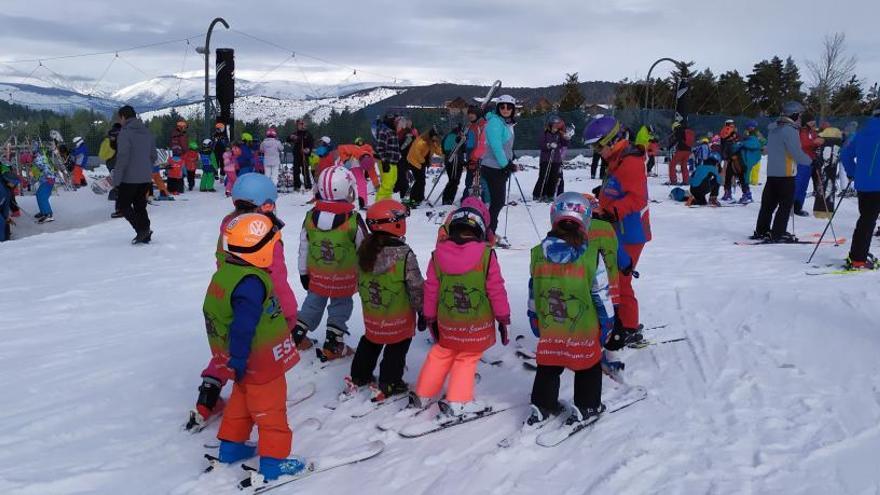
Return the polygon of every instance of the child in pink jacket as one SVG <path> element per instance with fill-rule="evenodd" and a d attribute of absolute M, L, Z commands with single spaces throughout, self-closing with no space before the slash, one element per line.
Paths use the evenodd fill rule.
<path fill-rule="evenodd" d="M 510 322 L 510 309 L 501 271 L 494 252 L 485 240 L 485 220 L 480 211 L 474 208 L 462 207 L 453 213 L 449 226 L 448 239 L 439 243 L 428 266 L 424 290 L 424 317 L 433 334 L 436 343 L 429 352 L 421 370 L 415 390 L 414 405 L 419 406 L 440 392 L 448 375 L 449 379 L 445 400 L 440 403 L 444 414 L 458 416 L 488 411 L 492 408 L 474 399 L 474 384 L 477 365 L 484 351 L 494 345 L 496 325 L 504 346 L 508 343 L 507 327 Z"/>
<path fill-rule="evenodd" d="M 277 191 L 270 178 L 260 174 L 246 174 L 239 179 L 230 193 L 235 209 L 223 218 L 220 225 L 220 237 L 218 241 L 216 254 L 218 266 L 225 257 L 222 247 L 222 239 L 226 226 L 236 217 L 242 214 L 259 212 L 269 216 L 280 230 L 285 225 L 275 214 L 275 203 L 277 199 Z M 190 416 L 185 428 L 189 430 L 195 428 L 199 430 L 207 423 L 208 419 L 222 412 L 224 403 L 220 396 L 221 389 L 233 376 L 226 364 L 226 359 L 213 355 L 207 366 L 201 373 L 202 384 L 199 388 L 199 394 L 195 409 L 190 412 Z M 272 264 L 268 269 L 274 288 L 274 292 L 280 303 L 282 312 L 289 330 L 293 329 L 297 320 L 298 304 L 294 293 L 287 280 L 287 270 L 284 254 L 283 241 L 279 240 L 274 247 Z"/>
<path fill-rule="evenodd" d="M 238 158 L 241 154 L 241 148 L 237 145 L 233 145 L 230 149 L 223 153 L 224 170 L 226 178 L 226 182 L 225 186 L 226 190 L 226 196 L 230 197 L 237 178 L 237 162 Z"/>

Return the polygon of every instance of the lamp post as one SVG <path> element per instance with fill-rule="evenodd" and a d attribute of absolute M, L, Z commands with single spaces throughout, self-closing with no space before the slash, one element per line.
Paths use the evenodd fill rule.
<path fill-rule="evenodd" d="M 211 23 L 208 29 L 204 47 L 196 47 L 196 52 L 204 55 L 205 69 L 204 77 L 205 79 L 204 102 L 204 107 L 205 137 L 202 139 L 210 137 L 211 133 L 211 125 L 209 116 L 210 112 L 209 87 L 209 68 L 210 46 L 210 41 L 212 32 L 215 26 L 219 21 L 226 29 L 230 29 L 228 24 L 222 17 L 216 17 Z"/>
<path fill-rule="evenodd" d="M 651 66 L 647 74 L 644 86 L 644 94 L 643 115 L 642 122 L 647 121 L 648 113 L 648 103 L 652 87 L 651 82 L 651 75 L 654 68 L 662 62 L 672 62 L 679 70 L 688 65 L 683 62 L 679 61 L 667 57 L 656 60 Z"/>

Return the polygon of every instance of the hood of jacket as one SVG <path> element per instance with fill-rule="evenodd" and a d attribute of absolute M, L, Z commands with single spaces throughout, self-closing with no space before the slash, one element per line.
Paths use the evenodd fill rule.
<path fill-rule="evenodd" d="M 486 247 L 485 242 L 475 241 L 469 242 L 462 244 L 457 244 L 451 240 L 447 240 L 440 243 L 434 253 L 434 259 L 441 271 L 445 273 L 456 275 L 465 273 L 472 270 L 480 264 L 483 252 Z"/>
<path fill-rule="evenodd" d="M 561 264 L 575 262 L 586 252 L 586 244 L 580 247 L 575 247 L 563 240 L 554 236 L 548 236 L 542 241 L 541 245 L 545 258 L 550 262 L 556 264 Z"/>

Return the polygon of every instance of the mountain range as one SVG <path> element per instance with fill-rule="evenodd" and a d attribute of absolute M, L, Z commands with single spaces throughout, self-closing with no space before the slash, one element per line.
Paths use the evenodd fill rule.
<path fill-rule="evenodd" d="M 297 118 L 307 115 L 318 122 L 326 119 L 332 111 L 354 111 L 367 107 L 370 114 L 379 113 L 385 108 L 436 107 L 459 96 L 468 99 L 481 96 L 486 93 L 486 87 L 445 83 L 421 86 L 362 82 L 335 85 L 318 85 L 295 81 L 278 81 L 256 82 L 238 79 L 236 83 L 235 118 L 246 121 L 258 119 L 265 122 L 282 122 L 289 118 Z M 50 110 L 64 114 L 70 114 L 83 108 L 107 114 L 124 104 L 129 104 L 148 117 L 170 113 L 172 109 L 187 117 L 201 112 L 205 79 L 197 77 L 180 77 L 168 75 L 141 81 L 113 91 L 101 90 L 82 84 L 75 87 L 64 87 L 56 83 L 49 84 L 42 80 L 24 81 L 20 78 L 0 76 L 0 100 L 23 105 L 40 110 Z M 535 101 L 542 97 L 557 102 L 563 89 L 561 85 L 534 88 L 522 87 L 504 88 L 503 92 L 525 101 Z M 596 81 L 581 83 L 581 90 L 588 103 L 610 103 L 614 96 L 615 83 Z M 209 84 L 213 91 L 214 83 L 212 79 Z"/>

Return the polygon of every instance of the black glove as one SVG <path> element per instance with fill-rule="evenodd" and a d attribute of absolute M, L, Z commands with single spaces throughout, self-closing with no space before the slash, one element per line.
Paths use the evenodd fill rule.
<path fill-rule="evenodd" d="M 423 315 L 420 311 L 417 315 L 417 327 L 418 331 L 422 332 L 426 330 L 427 326 L 427 323 Z"/>
<path fill-rule="evenodd" d="M 633 274 L 634 272 L 633 265 L 631 262 L 629 265 L 623 268 L 620 268 L 620 273 L 625 276 L 629 276 Z"/>
<path fill-rule="evenodd" d="M 301 283 L 304 289 L 308 291 L 309 289 L 309 275 L 305 274 L 306 275 L 300 275 L 300 277 Z"/>
<path fill-rule="evenodd" d="M 502 345 L 507 346 L 509 343 L 509 339 L 508 332 L 507 328 L 505 324 L 499 321 L 497 327 L 499 334 L 501 338 Z"/>
<path fill-rule="evenodd" d="M 600 185 L 593 188 L 592 193 L 595 197 L 598 197 L 600 194 L 602 186 Z"/>
<path fill-rule="evenodd" d="M 604 221 L 611 223 L 616 223 L 618 220 L 616 212 L 612 211 L 598 210 L 594 210 L 592 214 L 592 218 Z"/>
<path fill-rule="evenodd" d="M 604 347 L 608 350 L 615 351 L 622 349 L 627 343 L 627 330 L 623 328 L 622 322 L 615 313 L 614 322 L 614 328 L 609 334 L 607 339 L 604 343 Z"/>

